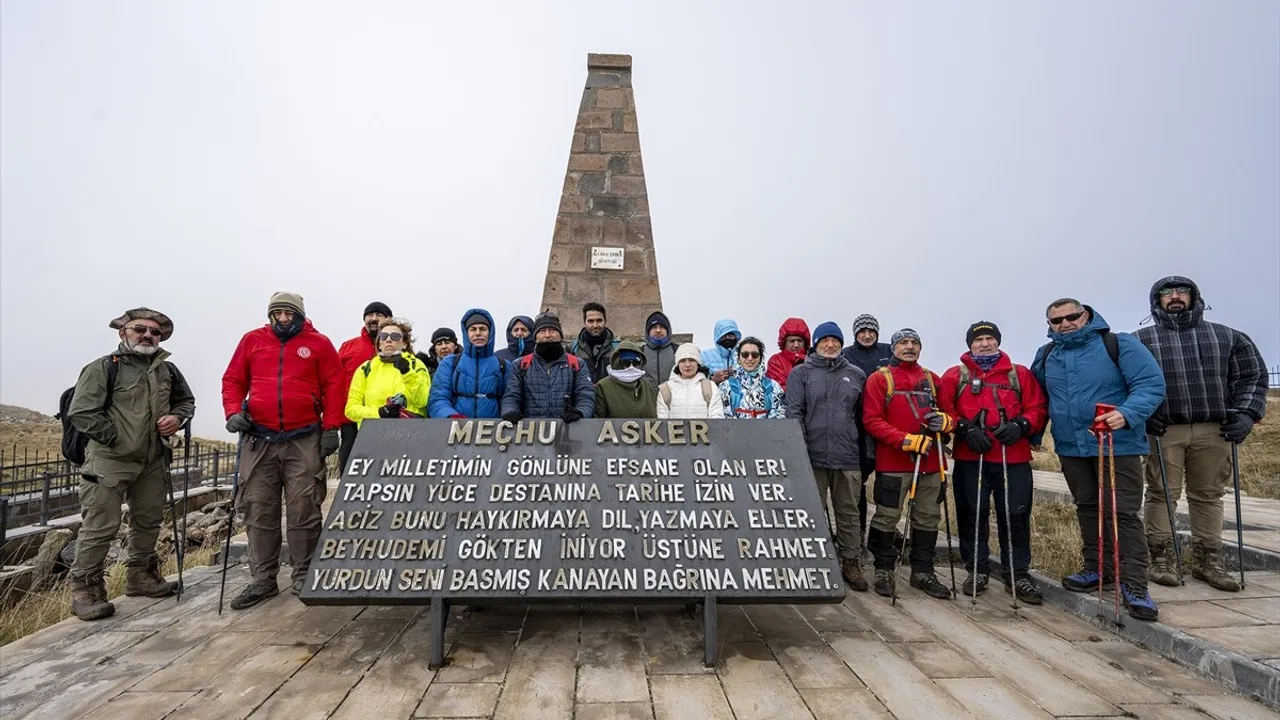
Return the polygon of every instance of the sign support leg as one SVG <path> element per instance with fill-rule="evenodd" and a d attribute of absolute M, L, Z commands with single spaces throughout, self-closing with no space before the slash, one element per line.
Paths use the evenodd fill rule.
<path fill-rule="evenodd" d="M 715 596 L 706 596 L 703 601 L 704 641 L 704 666 L 708 668 L 716 667 L 718 658 L 717 621 L 717 604 Z"/>
<path fill-rule="evenodd" d="M 429 604 L 429 621 L 431 626 L 429 648 L 429 670 L 436 670 L 442 667 L 444 663 L 444 643 L 445 625 L 447 618 L 446 606 L 448 602 L 437 597 Z"/>

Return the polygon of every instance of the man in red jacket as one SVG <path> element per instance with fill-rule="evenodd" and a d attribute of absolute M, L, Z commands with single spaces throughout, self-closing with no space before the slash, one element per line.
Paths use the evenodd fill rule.
<path fill-rule="evenodd" d="M 269 325 L 247 332 L 240 341 L 223 376 L 222 397 L 228 432 L 243 434 L 239 465 L 240 491 L 235 505 L 245 516 L 252 581 L 230 604 L 233 609 L 247 608 L 277 595 L 281 530 L 281 493 L 285 505 L 293 594 L 299 594 L 321 531 L 321 505 L 328 487 L 324 460 L 339 447 L 338 429 L 344 421 L 347 384 L 333 343 L 306 319 L 302 296 L 279 291 L 272 296 L 268 308 Z"/>
<path fill-rule="evenodd" d="M 913 329 L 907 328 L 895 332 L 890 341 L 894 357 L 890 364 L 869 375 L 864 392 L 863 425 L 876 442 L 876 476 L 874 490 L 875 511 L 868 534 L 868 548 L 874 556 L 876 592 L 883 596 L 894 596 L 896 581 L 894 570 L 899 550 L 894 542 L 894 532 L 915 479 L 915 494 L 908 520 L 910 531 L 910 584 L 935 598 L 949 599 L 952 592 L 938 581 L 933 565 L 944 494 L 941 485 L 939 452 L 933 440 L 937 434 L 950 432 L 955 426 L 954 418 L 940 408 L 937 395 L 940 381 L 936 375 L 918 364 L 921 347 L 920 337 Z"/>
<path fill-rule="evenodd" d="M 1005 592 L 1017 592 L 1017 599 L 1028 604 L 1042 604 L 1041 592 L 1029 576 L 1031 549 L 1030 521 L 1033 483 L 1029 437 L 1044 430 L 1047 421 L 1048 397 L 1027 367 L 1014 364 L 1007 354 L 1000 350 L 1001 332 L 993 322 L 981 321 L 970 326 L 965 337 L 970 351 L 961 356 L 960 363 L 943 374 L 940 392 L 943 409 L 958 418 L 954 446 L 953 492 L 957 509 L 960 550 L 969 573 L 962 592 L 981 594 L 987 587 L 989 572 L 988 544 L 990 496 L 994 493 Z M 1004 514 L 1006 477 L 1010 490 L 1008 498 L 1009 516 Z M 974 558 L 975 522 L 979 552 Z M 979 479 L 979 458 L 983 458 L 982 475 Z"/>
<path fill-rule="evenodd" d="M 378 353 L 376 340 L 380 321 L 392 317 L 393 313 L 387 304 L 375 300 L 366 306 L 363 316 L 364 327 L 358 335 L 344 342 L 338 351 L 346 386 L 348 391 L 355 372 L 362 364 L 374 358 Z M 353 422 L 344 422 L 340 428 L 341 440 L 339 451 L 339 473 L 344 472 L 357 434 L 358 425 Z"/>

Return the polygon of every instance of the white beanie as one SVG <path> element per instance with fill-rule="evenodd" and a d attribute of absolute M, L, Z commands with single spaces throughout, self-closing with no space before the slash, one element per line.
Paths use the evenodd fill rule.
<path fill-rule="evenodd" d="M 684 343 L 679 346 L 676 351 L 675 358 L 676 364 L 685 359 L 692 359 L 701 362 L 701 352 L 697 346 L 692 343 Z"/>

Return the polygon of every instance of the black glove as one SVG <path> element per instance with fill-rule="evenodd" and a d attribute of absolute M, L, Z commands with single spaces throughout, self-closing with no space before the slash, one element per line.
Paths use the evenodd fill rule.
<path fill-rule="evenodd" d="M 1146 430 L 1147 434 L 1162 438 L 1167 432 L 1167 423 L 1154 414 L 1146 421 Z"/>
<path fill-rule="evenodd" d="M 522 413 L 518 410 L 514 410 L 506 412 L 502 415 L 502 419 L 511 423 L 515 423 L 522 419 Z"/>
<path fill-rule="evenodd" d="M 400 408 L 403 408 L 407 406 L 407 398 L 401 393 L 397 393 L 387 400 L 387 404 L 396 406 Z"/>
<path fill-rule="evenodd" d="M 389 404 L 379 408 L 378 413 L 380 417 L 389 419 L 398 418 L 401 408 L 398 406 L 393 404 Z"/>
<path fill-rule="evenodd" d="M 984 429 L 981 425 L 977 425 L 967 422 L 963 422 L 958 426 L 957 434 L 963 436 L 966 444 L 970 449 L 979 454 L 984 454 L 991 450 L 993 446 L 992 440 L 986 433 Z"/>
<path fill-rule="evenodd" d="M 1029 432 L 1030 424 L 1025 418 L 1020 417 L 1011 420 L 1007 420 L 1001 423 L 992 433 L 993 437 L 1005 446 L 1011 445 Z"/>
<path fill-rule="evenodd" d="M 252 428 L 252 420 L 247 412 L 241 412 L 233 415 L 226 421 L 226 430 L 231 433 L 236 434 L 246 432 Z"/>
<path fill-rule="evenodd" d="M 397 354 L 392 362 L 393 366 L 402 374 L 407 374 L 410 370 L 410 364 L 408 359 L 402 352 L 401 354 Z"/>
<path fill-rule="evenodd" d="M 323 431 L 320 441 L 320 447 L 322 459 L 326 458 L 338 450 L 340 443 L 339 434 L 337 428 Z"/>
<path fill-rule="evenodd" d="M 1250 433 L 1254 424 L 1252 417 L 1245 413 L 1239 412 L 1229 412 L 1227 420 L 1220 425 L 1220 434 L 1224 439 L 1237 444 L 1242 443 Z"/>
<path fill-rule="evenodd" d="M 583 414 L 575 408 L 571 407 L 567 407 L 562 414 L 562 419 L 567 423 L 572 423 L 582 419 L 583 418 Z"/>

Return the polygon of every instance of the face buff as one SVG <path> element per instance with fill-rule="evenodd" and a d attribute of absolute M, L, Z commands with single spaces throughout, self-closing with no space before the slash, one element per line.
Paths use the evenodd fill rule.
<path fill-rule="evenodd" d="M 990 355 L 978 355 L 971 352 L 970 354 L 977 366 L 985 372 L 990 371 L 1000 358 L 1000 351 Z"/>
<path fill-rule="evenodd" d="M 624 383 L 631 383 L 644 377 L 645 373 L 644 369 L 640 367 L 629 367 L 617 369 L 610 367 L 608 370 L 609 375 Z"/>

